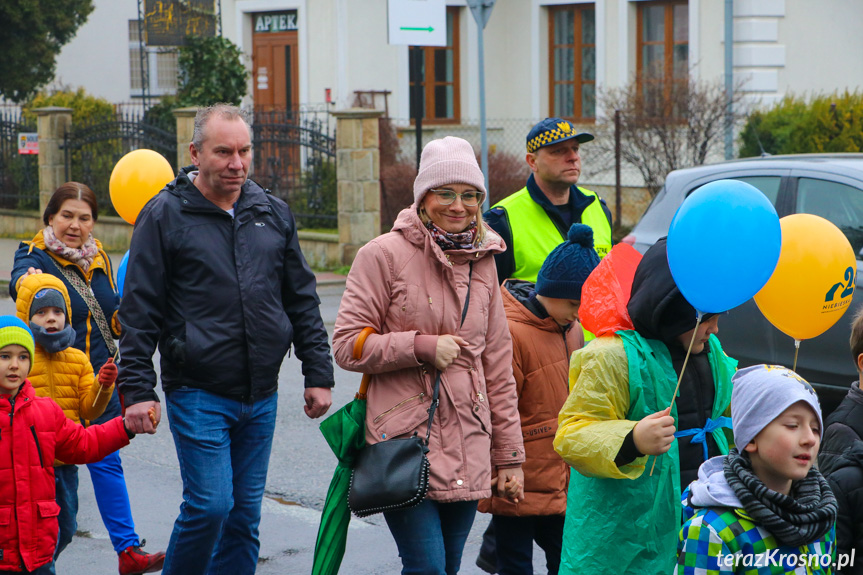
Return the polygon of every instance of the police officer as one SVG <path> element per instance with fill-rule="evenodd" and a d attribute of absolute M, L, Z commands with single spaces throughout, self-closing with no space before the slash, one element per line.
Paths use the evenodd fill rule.
<path fill-rule="evenodd" d="M 612 216 L 605 202 L 595 192 L 576 186 L 581 170 L 580 145 L 595 139 L 590 133 L 578 133 L 569 121 L 559 118 L 546 118 L 531 129 L 526 138 L 526 160 L 531 170 L 526 187 L 499 202 L 484 214 L 484 219 L 506 242 L 507 250 L 495 256 L 499 283 L 510 277 L 535 282 L 540 268 L 547 255 L 565 239 L 572 223 L 582 223 L 590 226 L 594 232 L 595 249 L 600 257 L 604 257 L 612 245 Z"/>

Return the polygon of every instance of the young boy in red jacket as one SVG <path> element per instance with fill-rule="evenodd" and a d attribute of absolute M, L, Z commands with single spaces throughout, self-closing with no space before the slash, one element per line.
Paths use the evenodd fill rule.
<path fill-rule="evenodd" d="M 58 459 L 71 464 L 81 464 L 97 461 L 126 445 L 134 434 L 127 430 L 121 417 L 85 428 L 66 417 L 60 407 L 51 399 L 38 397 L 27 378 L 34 353 L 33 334 L 24 322 L 13 316 L 0 316 L 0 571 L 19 573 L 52 573 L 53 556 L 58 537 L 58 505 L 55 498 L 54 460 Z"/>

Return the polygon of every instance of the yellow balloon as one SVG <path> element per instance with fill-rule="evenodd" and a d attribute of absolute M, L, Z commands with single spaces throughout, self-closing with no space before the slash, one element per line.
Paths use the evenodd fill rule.
<path fill-rule="evenodd" d="M 119 160 L 112 171 L 109 183 L 110 198 L 117 213 L 130 224 L 134 224 L 141 210 L 147 202 L 175 177 L 170 164 L 161 154 L 152 150 L 144 149 L 139 149 L 128 153 Z"/>
<path fill-rule="evenodd" d="M 850 306 L 855 287 L 856 261 L 853 249 L 842 231 L 828 220 L 811 214 L 796 214 L 781 218 L 782 243 L 779 260 L 773 274 L 765 286 L 753 297 L 759 308 L 768 320 L 781 331 L 797 340 L 810 339 L 823 333 L 838 321 Z"/>

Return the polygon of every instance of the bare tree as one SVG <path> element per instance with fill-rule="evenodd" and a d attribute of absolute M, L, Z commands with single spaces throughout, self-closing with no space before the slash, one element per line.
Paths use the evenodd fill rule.
<path fill-rule="evenodd" d="M 720 82 L 678 81 L 672 82 L 635 80 L 625 87 L 602 91 L 598 99 L 598 107 L 603 110 L 606 123 L 596 127 L 602 135 L 597 144 L 606 153 L 614 153 L 614 118 L 616 109 L 621 111 L 621 159 L 640 172 L 651 195 L 655 195 L 661 188 L 668 173 L 676 169 L 704 164 L 723 144 L 727 104 L 724 86 Z M 732 123 L 736 126 L 745 116 L 742 109 L 743 93 L 738 84 L 732 93 Z"/>

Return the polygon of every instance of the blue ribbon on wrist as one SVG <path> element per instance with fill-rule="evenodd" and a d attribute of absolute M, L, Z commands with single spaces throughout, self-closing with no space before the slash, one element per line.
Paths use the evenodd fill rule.
<path fill-rule="evenodd" d="M 724 427 L 729 429 L 733 428 L 731 418 L 724 416 L 720 416 L 715 420 L 708 418 L 704 428 L 694 428 L 678 431 L 674 433 L 675 438 L 679 438 L 689 436 L 693 436 L 689 443 L 701 444 L 703 448 L 703 455 L 705 462 L 708 458 L 708 447 L 706 441 L 707 434 L 711 433 L 720 428 Z"/>

